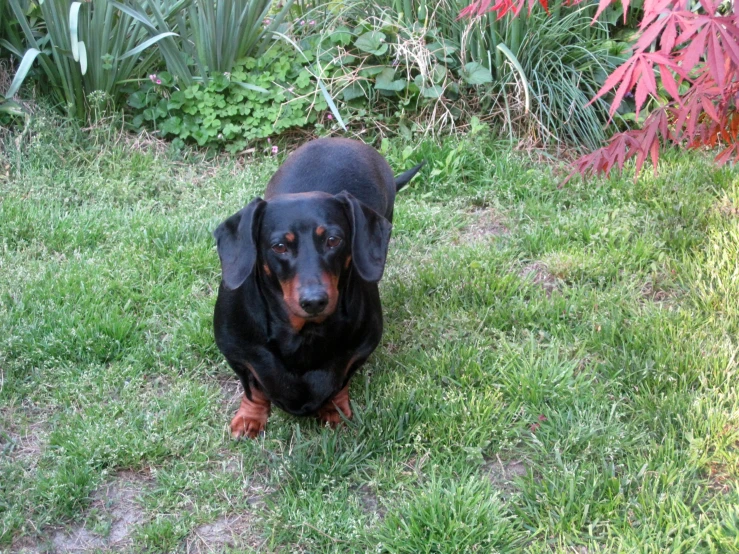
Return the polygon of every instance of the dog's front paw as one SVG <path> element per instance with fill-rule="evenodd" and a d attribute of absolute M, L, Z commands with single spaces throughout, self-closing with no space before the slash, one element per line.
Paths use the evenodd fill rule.
<path fill-rule="evenodd" d="M 251 392 L 252 400 L 248 399 L 246 395 L 242 396 L 241 404 L 230 424 L 231 434 L 234 439 L 239 439 L 245 436 L 251 439 L 255 438 L 265 430 L 270 411 L 270 401 L 259 391 L 253 388 Z"/>
<path fill-rule="evenodd" d="M 341 413 L 347 419 L 352 419 L 352 411 L 349 402 L 348 385 L 328 401 L 318 410 L 317 415 L 320 421 L 324 424 L 328 423 L 331 428 L 335 428 L 342 420 Z"/>
<path fill-rule="evenodd" d="M 234 439 L 239 439 L 243 437 L 254 439 L 266 429 L 267 418 L 263 418 L 257 419 L 249 417 L 237 412 L 230 424 L 231 434 Z"/>

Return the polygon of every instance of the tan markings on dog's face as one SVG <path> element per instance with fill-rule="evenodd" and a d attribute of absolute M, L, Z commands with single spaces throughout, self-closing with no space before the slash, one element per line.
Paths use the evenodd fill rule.
<path fill-rule="evenodd" d="M 296 331 L 300 331 L 306 322 L 321 323 L 335 311 L 338 303 L 339 293 L 338 288 L 339 276 L 324 272 L 321 275 L 321 281 L 328 295 L 328 302 L 326 307 L 321 313 L 316 316 L 312 316 L 303 310 L 300 304 L 299 280 L 297 276 L 290 280 L 280 282 L 283 294 L 283 299 L 288 309 L 288 316 L 291 327 Z"/>
<path fill-rule="evenodd" d="M 279 281 L 282 289 L 284 302 L 287 306 L 290 313 L 299 317 L 308 317 L 309 315 L 300 307 L 299 294 L 299 281 L 297 275 L 291 279 L 284 281 Z"/>
<path fill-rule="evenodd" d="M 295 332 L 300 332 L 305 324 L 309 321 L 312 323 L 320 324 L 328 317 L 323 315 L 309 319 L 300 317 L 291 313 L 288 315 L 289 323 L 290 325 Z"/>
<path fill-rule="evenodd" d="M 267 276 L 271 276 L 272 274 L 268 264 L 265 263 L 263 266 L 264 271 Z"/>
<path fill-rule="evenodd" d="M 334 312 L 338 303 L 339 293 L 338 289 L 339 277 L 340 276 L 325 272 L 321 274 L 321 280 L 328 295 L 328 303 L 321 315 L 325 315 L 328 316 Z"/>
<path fill-rule="evenodd" d="M 285 234 L 285 238 L 288 243 L 292 243 L 295 241 L 295 237 L 294 233 L 290 232 L 289 232 Z"/>
<path fill-rule="evenodd" d="M 315 231 L 316 235 L 320 237 L 322 237 L 325 233 L 326 229 L 322 226 L 318 226 Z"/>
<path fill-rule="evenodd" d="M 344 265 L 344 269 L 348 269 L 349 265 L 351 264 L 352 258 L 351 256 L 348 256 L 346 260 Z"/>

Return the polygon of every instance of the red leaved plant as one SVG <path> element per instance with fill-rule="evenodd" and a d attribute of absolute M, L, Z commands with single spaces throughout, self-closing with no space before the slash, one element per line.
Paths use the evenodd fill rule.
<path fill-rule="evenodd" d="M 645 0 L 638 34 L 632 48 L 632 56 L 611 74 L 591 102 L 609 93 L 613 94 L 610 113 L 613 117 L 626 95 L 633 95 L 637 117 L 650 98 L 655 101 L 648 104 L 651 110 L 639 129 L 620 132 L 613 136 L 607 145 L 576 160 L 568 180 L 577 174 L 608 174 L 615 167 L 622 171 L 625 161 L 635 157 L 637 176 L 649 156 L 656 171 L 661 142 L 669 142 L 690 147 L 724 147 L 715 159 L 720 164 L 739 160 L 739 16 L 730 12 L 733 2 L 723 7 L 715 0 L 700 0 L 700 7 L 690 10 L 690 0 Z M 491 7 L 491 0 L 478 0 L 461 12 L 459 16 L 476 16 L 489 11 L 497 11 L 499 17 L 510 11 L 519 16 L 522 7 L 528 2 L 529 13 L 537 0 L 499 0 Z M 601 0 L 594 21 L 611 4 L 619 0 Z M 630 0 L 621 0 L 625 15 Z M 546 10 L 548 0 L 538 0 Z M 573 0 L 572 5 L 585 0 Z"/>
<path fill-rule="evenodd" d="M 524 5 L 528 2 L 528 12 L 529 14 L 538 1 L 547 12 L 549 12 L 548 7 L 548 0 L 496 0 L 495 4 L 490 0 L 476 0 L 461 11 L 457 19 L 468 17 L 478 17 L 488 12 L 494 11 L 497 12 L 496 18 L 500 19 L 506 15 L 510 10 L 515 16 L 519 14 Z"/>

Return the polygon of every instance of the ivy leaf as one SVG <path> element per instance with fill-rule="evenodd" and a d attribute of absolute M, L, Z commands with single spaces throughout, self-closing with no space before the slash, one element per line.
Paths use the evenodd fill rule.
<path fill-rule="evenodd" d="M 435 99 L 440 97 L 443 93 L 443 89 L 438 85 L 434 85 L 430 87 L 426 87 L 422 88 L 421 93 L 423 97 Z"/>
<path fill-rule="evenodd" d="M 443 81 L 447 74 L 446 68 L 441 65 L 435 65 L 431 74 L 432 80 L 435 84 L 439 84 Z"/>
<path fill-rule="evenodd" d="M 359 75 L 363 77 L 371 77 L 379 74 L 383 72 L 385 68 L 382 66 L 377 66 L 373 67 L 370 67 L 359 70 Z"/>
<path fill-rule="evenodd" d="M 143 91 L 137 91 L 130 95 L 127 102 L 129 106 L 135 109 L 141 109 L 145 107 L 147 103 L 147 94 Z"/>
<path fill-rule="evenodd" d="M 436 42 L 430 43 L 427 47 L 430 52 L 440 61 L 449 63 L 455 61 L 450 55 L 459 49 L 455 46 L 444 41 L 445 42 Z"/>
<path fill-rule="evenodd" d="M 386 67 L 378 76 L 375 83 L 375 88 L 379 90 L 392 91 L 401 91 L 405 89 L 408 83 L 403 79 L 395 80 L 395 70 L 391 67 Z"/>
<path fill-rule="evenodd" d="M 330 33 L 329 37 L 331 42 L 335 44 L 339 44 L 343 46 L 347 46 L 351 42 L 352 36 L 351 32 L 347 27 L 343 26 L 339 26 L 334 30 Z"/>
<path fill-rule="evenodd" d="M 160 130 L 164 136 L 171 134 L 174 135 L 178 135 L 181 130 L 181 125 L 182 121 L 180 117 L 175 116 L 170 118 L 169 118 L 162 123 L 160 127 Z"/>
<path fill-rule="evenodd" d="M 166 71 L 162 71 L 158 73 L 157 72 L 157 76 L 160 81 L 162 86 L 171 87 L 174 83 L 174 79 L 170 73 Z"/>
<path fill-rule="evenodd" d="M 470 85 L 479 85 L 492 82 L 493 80 L 491 72 L 488 68 L 486 68 L 481 64 L 477 62 L 469 62 L 464 66 L 464 70 L 462 76 L 465 82 Z"/>
<path fill-rule="evenodd" d="M 358 82 L 354 82 L 343 90 L 343 97 L 345 101 L 349 101 L 353 99 L 365 96 L 365 92 L 362 86 Z"/>
<path fill-rule="evenodd" d="M 370 31 L 359 36 L 355 42 L 355 46 L 362 51 L 379 56 L 387 52 L 388 46 L 385 42 L 386 36 L 384 33 L 377 31 Z"/>

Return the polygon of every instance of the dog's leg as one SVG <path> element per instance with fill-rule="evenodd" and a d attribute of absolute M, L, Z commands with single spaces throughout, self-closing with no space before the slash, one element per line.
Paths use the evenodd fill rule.
<path fill-rule="evenodd" d="M 331 428 L 335 428 L 342 420 L 339 409 L 347 419 L 352 419 L 352 413 L 349 402 L 349 395 L 348 391 L 349 385 L 347 384 L 344 388 L 328 401 L 318 410 L 317 415 L 323 424 L 328 423 Z"/>
<path fill-rule="evenodd" d="M 237 439 L 245 436 L 252 439 L 256 438 L 258 434 L 264 431 L 270 412 L 270 402 L 267 398 L 260 390 L 255 387 L 251 387 L 250 391 L 252 397 L 251 401 L 245 394 L 242 397 L 240 406 L 231 422 L 231 433 L 233 438 Z"/>

